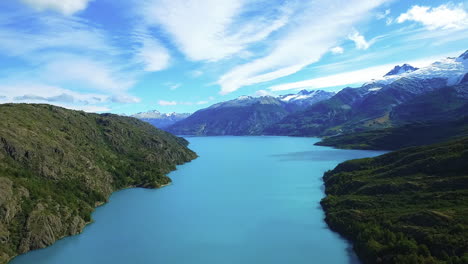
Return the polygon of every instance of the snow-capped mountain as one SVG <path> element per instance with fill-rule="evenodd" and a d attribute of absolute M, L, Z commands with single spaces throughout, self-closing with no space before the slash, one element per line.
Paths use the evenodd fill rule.
<path fill-rule="evenodd" d="M 412 72 L 419 69 L 419 68 L 414 67 L 408 64 L 404 64 L 401 66 L 397 65 L 390 71 L 386 74 L 384 76 L 400 75 L 404 73 L 407 73 Z"/>
<path fill-rule="evenodd" d="M 367 84 L 382 85 L 387 85 L 404 78 L 407 79 L 417 81 L 435 79 L 444 80 L 447 86 L 455 85 L 461 82 L 463 78 L 468 71 L 468 50 L 458 57 L 449 57 L 433 63 L 430 65 L 419 69 L 407 71 L 408 69 L 415 68 L 406 64 L 401 67 L 397 66 L 382 78 L 373 80 Z M 402 67 L 406 65 L 409 67 Z"/>
<path fill-rule="evenodd" d="M 303 90 L 295 94 L 291 94 L 276 96 L 262 96 L 258 97 L 250 96 L 241 96 L 235 99 L 215 104 L 208 108 L 211 109 L 223 107 L 232 107 L 249 106 L 255 104 L 273 104 L 281 106 L 286 106 L 289 108 L 295 107 L 296 108 L 304 108 L 318 102 L 331 98 L 336 93 L 332 92 L 328 92 L 321 90 L 313 90 L 311 91 Z"/>
<path fill-rule="evenodd" d="M 282 95 L 278 97 L 281 101 L 292 104 L 295 104 L 301 106 L 309 106 L 320 101 L 322 101 L 331 98 L 331 97 L 336 94 L 333 92 L 329 92 L 321 90 L 314 90 L 310 91 L 304 90 L 302 90 L 296 94 L 292 94 Z"/>
<path fill-rule="evenodd" d="M 302 110 L 315 103 L 328 99 L 335 94 L 323 91 L 313 91 L 309 92 L 304 90 L 296 94 L 292 94 L 275 97 L 271 96 L 263 96 L 259 97 L 247 96 L 241 96 L 232 100 L 218 103 L 204 109 L 199 110 L 189 117 L 167 128 L 169 132 L 182 135 L 256 135 L 261 134 L 264 128 L 277 122 L 289 114 L 298 111 Z"/>
<path fill-rule="evenodd" d="M 142 112 L 132 115 L 131 116 L 147 122 L 159 128 L 164 128 L 169 126 L 190 116 L 190 114 L 188 113 L 162 113 L 156 110 L 146 112 Z"/>
<path fill-rule="evenodd" d="M 231 107 L 238 107 L 249 106 L 255 104 L 272 104 L 281 105 L 281 101 L 277 98 L 272 96 L 262 96 L 258 97 L 248 96 L 241 96 L 237 98 L 232 100 L 221 102 L 208 107 L 208 109 L 222 108 Z"/>
<path fill-rule="evenodd" d="M 407 71 L 396 68 L 392 75 L 387 75 L 380 79 L 371 81 L 358 88 L 345 88 L 329 99 L 311 106 L 301 112 L 292 113 L 277 123 L 263 130 L 266 134 L 281 135 L 306 135 L 310 136 L 325 135 L 332 135 L 345 132 L 384 128 L 389 126 L 424 120 L 444 120 L 450 118 L 459 118 L 466 114 L 468 107 L 468 51 L 456 58 L 448 58 L 435 62 L 428 66 L 412 71 Z"/>

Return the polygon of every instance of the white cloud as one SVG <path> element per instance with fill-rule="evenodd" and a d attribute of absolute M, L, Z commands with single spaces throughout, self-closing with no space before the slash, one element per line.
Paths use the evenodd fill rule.
<path fill-rule="evenodd" d="M 255 92 L 254 96 L 274 96 L 274 94 L 269 91 L 265 90 L 259 90 Z"/>
<path fill-rule="evenodd" d="M 141 47 L 137 49 L 137 61 L 145 65 L 144 69 L 148 72 L 154 72 L 158 71 L 163 70 L 169 67 L 170 63 L 170 55 L 168 50 L 156 39 L 146 36 L 141 38 Z"/>
<path fill-rule="evenodd" d="M 110 97 L 110 101 L 114 102 L 115 103 L 125 103 L 123 104 L 130 103 L 137 103 L 141 102 L 141 100 L 140 98 L 125 94 L 121 94 L 117 95 L 114 95 Z"/>
<path fill-rule="evenodd" d="M 386 24 L 387 26 L 393 24 L 394 20 L 394 18 L 390 17 L 389 16 L 386 20 Z"/>
<path fill-rule="evenodd" d="M 135 81 L 129 73 L 120 73 L 118 69 L 114 69 L 111 63 L 101 62 L 90 58 L 67 54 L 63 55 L 59 55 L 48 60 L 39 72 L 40 78 L 54 84 L 80 84 L 93 89 L 110 92 L 122 92 L 133 86 Z"/>
<path fill-rule="evenodd" d="M 391 10 L 390 9 L 386 9 L 384 12 L 380 12 L 376 13 L 376 18 L 379 20 L 381 20 L 387 17 L 391 12 Z"/>
<path fill-rule="evenodd" d="M 140 7 L 140 12 L 146 21 L 148 26 L 161 26 L 173 39 L 178 48 L 191 60 L 198 61 L 202 60 L 215 61 L 237 54 L 244 50 L 248 44 L 264 39 L 273 32 L 284 26 L 287 22 L 288 16 L 287 12 L 271 19 L 265 18 L 245 23 L 239 23 L 235 18 L 240 15 L 246 2 L 242 0 L 148 0 Z"/>
<path fill-rule="evenodd" d="M 452 54 L 446 54 L 418 60 L 399 62 L 375 66 L 353 71 L 349 71 L 337 74 L 334 74 L 322 77 L 296 82 L 275 85 L 267 88 L 272 91 L 279 91 L 301 89 L 305 88 L 314 89 L 352 85 L 360 85 L 373 79 L 380 78 L 390 71 L 395 65 L 401 65 L 406 63 L 419 68 L 427 66 L 437 60 Z"/>
<path fill-rule="evenodd" d="M 170 82 L 163 84 L 168 87 L 171 90 L 175 90 L 179 88 L 179 86 L 180 88 L 182 84 L 180 83 L 175 83 Z"/>
<path fill-rule="evenodd" d="M 46 85 L 35 83 L 29 83 L 25 82 L 21 83 L 4 84 L 0 85 L 0 96 L 2 103 L 10 102 L 11 103 L 43 103 L 55 105 L 67 108 L 69 109 L 82 110 L 89 112 L 102 112 L 109 111 L 110 107 L 103 105 L 111 99 L 106 95 L 93 93 L 81 93 L 55 86 Z"/>
<path fill-rule="evenodd" d="M 172 101 L 160 100 L 159 99 L 158 104 L 162 106 L 166 106 L 185 105 L 200 105 L 207 104 L 211 101 L 214 100 L 214 97 L 210 97 L 206 100 L 202 100 L 193 102 L 181 101 Z"/>
<path fill-rule="evenodd" d="M 352 40 L 355 44 L 357 49 L 365 50 L 369 48 L 371 45 L 371 43 L 366 41 L 365 37 L 358 32 L 357 30 L 353 29 L 353 30 L 348 36 L 349 39 Z"/>
<path fill-rule="evenodd" d="M 219 78 L 218 83 L 221 87 L 221 94 L 226 94 L 235 91 L 241 87 L 273 80 L 298 72 L 306 66 L 319 60 L 321 56 L 330 50 L 340 38 L 345 37 L 347 32 L 352 28 L 353 24 L 357 22 L 371 10 L 376 7 L 385 2 L 385 0 L 358 0 L 354 1 L 334 0 L 333 1 L 313 2 L 307 2 L 308 6 L 301 9 L 305 11 L 300 15 L 296 14 L 294 26 L 290 28 L 290 31 L 274 43 L 270 53 L 263 57 L 242 65 L 236 67 Z M 335 6 L 340 6 L 339 10 Z"/>
<path fill-rule="evenodd" d="M 11 17 L 0 24 L 0 52 L 8 56 L 23 56 L 30 60 L 34 52 L 41 54 L 44 50 L 51 49 L 62 49 L 86 51 L 86 53 L 115 55 L 117 51 L 104 31 L 93 27 L 81 20 L 73 18 L 68 18 L 45 15 L 43 16 L 34 16 L 30 14 L 19 14 Z M 26 18 L 31 21 L 31 28 L 24 28 L 15 22 L 19 23 Z"/>
<path fill-rule="evenodd" d="M 344 53 L 344 49 L 341 47 L 339 46 L 337 46 L 330 49 L 330 51 L 334 54 L 342 54 Z"/>
<path fill-rule="evenodd" d="M 24 3 L 37 10 L 41 11 L 49 9 L 55 11 L 59 12 L 65 15 L 71 15 L 77 12 L 84 10 L 87 6 L 92 0 L 20 0 Z"/>
<path fill-rule="evenodd" d="M 174 106 L 178 104 L 176 101 L 171 101 L 159 100 L 158 103 L 159 105 L 164 106 Z"/>
<path fill-rule="evenodd" d="M 462 4 L 458 5 L 452 5 L 444 4 L 437 7 L 432 7 L 422 6 L 416 5 L 411 7 L 407 12 L 400 15 L 396 20 L 399 24 L 408 21 L 413 21 L 418 22 L 422 24 L 430 30 L 441 29 L 463 29 L 468 27 L 468 14 L 464 9 Z"/>
<path fill-rule="evenodd" d="M 298 82 L 282 84 L 269 87 L 270 90 L 275 91 L 279 91 L 297 89 L 305 88 L 314 89 L 331 87 L 348 85 L 362 83 L 369 81 L 374 78 L 380 77 L 387 73 L 396 64 L 386 64 L 388 65 L 383 65 L 364 69 L 326 76 Z"/>
<path fill-rule="evenodd" d="M 75 110 L 79 110 L 92 113 L 101 113 L 110 112 L 112 109 L 108 107 L 104 106 L 87 105 L 79 106 L 60 105 L 57 106 L 62 106 L 62 107 Z"/>
<path fill-rule="evenodd" d="M 194 70 L 190 72 L 189 75 L 194 78 L 197 78 L 201 76 L 202 74 L 203 76 L 203 71 L 198 70 Z"/>

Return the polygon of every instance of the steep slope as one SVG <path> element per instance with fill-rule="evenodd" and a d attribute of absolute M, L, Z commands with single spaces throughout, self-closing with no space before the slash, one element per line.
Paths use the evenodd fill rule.
<path fill-rule="evenodd" d="M 87 223 L 91 221 L 91 213 L 96 206 L 105 202 L 111 193 L 116 190 L 133 186 L 155 188 L 171 182 L 165 174 L 175 169 L 175 166 L 194 159 L 197 155 L 186 147 L 188 142 L 134 118 L 111 115 L 88 114 L 47 105 L 5 104 L 0 107 L 0 263 L 6 263 L 12 256 L 49 245 L 62 237 L 79 233 Z"/>
<path fill-rule="evenodd" d="M 320 136 L 356 132 L 367 130 L 387 128 L 392 126 L 400 121 L 398 115 L 402 116 L 402 111 L 398 112 L 399 106 L 421 95 L 430 93 L 445 87 L 454 87 L 459 97 L 466 99 L 468 94 L 464 77 L 468 70 L 468 64 L 463 55 L 458 58 L 450 58 L 433 64 L 427 67 L 398 75 L 390 75 L 380 80 L 375 80 L 356 89 L 346 88 L 341 91 L 331 98 L 311 106 L 305 110 L 290 114 L 279 122 L 265 129 L 265 134 L 284 135 Z M 413 121 L 418 120 L 416 116 L 407 115 L 407 121 Z M 446 104 L 442 107 L 451 107 Z"/>
<path fill-rule="evenodd" d="M 322 146 L 331 146 L 344 149 L 360 149 L 383 150 L 394 150 L 408 147 L 432 144 L 460 137 L 468 137 L 468 116 L 466 116 L 460 120 L 452 121 L 419 122 L 396 127 L 341 135 L 326 138 L 315 144 Z"/>
<path fill-rule="evenodd" d="M 414 67 L 408 64 L 404 64 L 401 66 L 397 65 L 390 71 L 386 74 L 385 73 L 384 77 L 389 76 L 396 75 L 400 75 L 406 73 L 412 72 L 419 69 L 419 68 Z"/>
<path fill-rule="evenodd" d="M 160 113 L 160 112 L 156 110 L 146 112 L 142 112 L 132 115 L 131 116 L 139 119 L 148 123 L 149 123 L 158 128 L 163 129 L 174 124 L 175 123 L 182 120 L 186 118 L 191 115 L 188 113 Z"/>
<path fill-rule="evenodd" d="M 285 107 L 291 112 L 307 109 L 306 108 L 314 104 L 328 99 L 332 97 L 336 93 L 332 92 L 329 92 L 321 90 L 315 90 L 309 91 L 305 90 L 301 90 L 296 94 L 289 94 L 276 97 L 285 103 L 286 103 Z"/>
<path fill-rule="evenodd" d="M 217 104 L 205 109 L 199 110 L 189 117 L 167 128 L 168 132 L 181 135 L 255 135 L 260 133 L 265 127 L 274 123 L 285 117 L 289 112 L 283 107 L 283 103 L 276 98 L 268 96 L 258 98 L 250 97 L 245 97 Z"/>
<path fill-rule="evenodd" d="M 348 161 L 340 164 L 333 170 L 324 174 L 326 196 L 321 203 L 326 212 L 326 221 L 330 227 L 352 241 L 356 252 L 364 263 L 468 263 L 468 176 L 468 138 L 430 146 L 409 148 L 372 158 Z"/>
<path fill-rule="evenodd" d="M 468 131 L 468 119 L 466 115 L 468 112 L 468 84 L 462 84 L 460 85 L 443 88 L 416 97 L 393 108 L 388 115 L 388 122 L 391 122 L 392 127 L 383 129 L 369 130 L 363 132 L 347 133 L 323 139 L 318 145 L 333 146 L 341 148 L 382 149 L 392 150 L 407 147 L 434 143 L 454 137 L 466 135 Z"/>
<path fill-rule="evenodd" d="M 267 96 L 258 97 L 242 96 L 236 99 L 219 103 L 198 111 L 186 119 L 178 122 L 166 129 L 174 134 L 185 135 L 260 135 L 265 128 L 279 121 L 292 112 L 304 109 L 307 107 L 323 100 L 329 99 L 334 93 L 322 91 L 313 91 L 309 92 L 304 90 L 296 94 L 291 94 L 277 97 Z"/>

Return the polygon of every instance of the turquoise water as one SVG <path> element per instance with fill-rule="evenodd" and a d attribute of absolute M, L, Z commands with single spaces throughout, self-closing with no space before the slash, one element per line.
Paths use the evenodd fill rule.
<path fill-rule="evenodd" d="M 177 264 L 184 263 L 222 264 L 235 263 L 292 263 L 358 263 L 347 242 L 329 230 L 323 220 L 324 216 L 319 204 L 320 199 L 324 196 L 322 178 L 323 172 L 348 159 L 375 156 L 383 152 L 340 150 L 312 145 L 318 139 L 282 137 L 190 137 L 191 148 L 199 154 L 200 158 L 181 166 L 169 175 L 173 180 L 173 184 L 158 190 L 138 189 L 129 189 L 117 192 L 112 195 L 109 203 L 97 209 L 93 215 L 94 223 L 86 227 L 82 234 L 60 240 L 51 247 L 31 252 L 13 259 L 12 264 L 78 264 L 103 263 L 107 264 L 152 263 Z"/>

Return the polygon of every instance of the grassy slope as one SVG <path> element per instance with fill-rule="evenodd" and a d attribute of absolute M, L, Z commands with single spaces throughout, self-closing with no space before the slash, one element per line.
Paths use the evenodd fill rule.
<path fill-rule="evenodd" d="M 373 158 L 347 161 L 338 165 L 335 169 L 326 173 L 324 177 L 327 197 L 322 200 L 322 205 L 326 212 L 326 221 L 332 228 L 354 242 L 354 249 L 364 263 L 468 263 L 468 137 L 454 141 L 430 146 L 408 148 Z"/>
<path fill-rule="evenodd" d="M 315 145 L 327 146 L 331 146 L 344 149 L 351 149 L 394 150 L 414 146 L 418 146 L 440 142 L 459 137 L 468 136 L 468 116 L 460 120 L 445 122 L 427 122 L 410 124 L 402 126 L 384 129 L 348 134 L 325 138 Z"/>
<path fill-rule="evenodd" d="M 30 250 L 47 246 L 62 237 L 79 233 L 91 218 L 90 214 L 96 206 L 106 201 L 112 191 L 132 186 L 158 187 L 171 182 L 165 174 L 175 169 L 175 166 L 194 159 L 197 155 L 186 147 L 189 142 L 155 128 L 151 125 L 133 118 L 110 115 L 88 114 L 47 105 L 5 104 L 0 106 L 0 262 L 4 263 L 13 256 Z"/>

